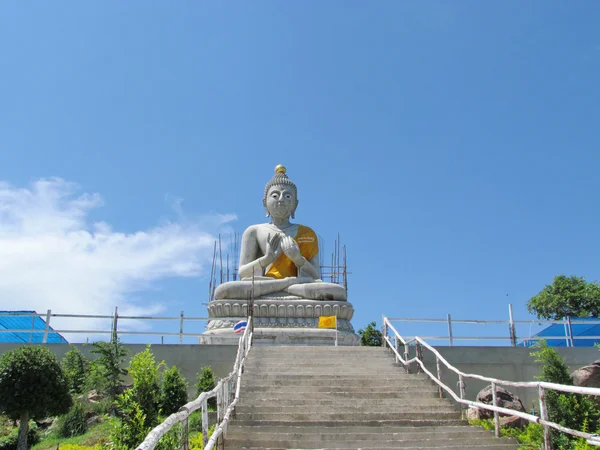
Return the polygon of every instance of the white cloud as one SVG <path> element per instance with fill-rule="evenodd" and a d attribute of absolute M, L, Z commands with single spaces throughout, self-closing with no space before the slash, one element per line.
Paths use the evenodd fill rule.
<path fill-rule="evenodd" d="M 116 304 L 123 315 L 155 314 L 161 312 L 162 306 L 154 304 L 137 304 L 131 300 L 132 293 L 149 288 L 156 281 L 169 277 L 190 277 L 205 274 L 209 270 L 216 233 L 223 230 L 227 223 L 235 219 L 234 215 L 210 215 L 196 221 L 187 221 L 183 215 L 180 198 L 175 201 L 177 221 L 163 223 L 156 227 L 125 234 L 114 230 L 105 222 L 90 223 L 88 219 L 90 211 L 102 205 L 100 194 L 80 194 L 76 184 L 55 178 L 37 181 L 28 188 L 18 188 L 0 181 L 0 310 L 35 310 L 43 312 L 49 309 L 57 313 L 86 314 L 110 314 Z M 52 325 L 62 326 L 65 322 L 54 319 Z"/>

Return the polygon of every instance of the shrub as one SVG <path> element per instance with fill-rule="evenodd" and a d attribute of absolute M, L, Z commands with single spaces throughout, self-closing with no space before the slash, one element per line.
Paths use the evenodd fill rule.
<path fill-rule="evenodd" d="M 85 357 L 75 346 L 70 345 L 70 349 L 64 356 L 61 362 L 61 365 L 69 386 L 70 391 L 75 394 L 82 394 L 86 380 L 86 373 L 90 362 Z"/>
<path fill-rule="evenodd" d="M 190 437 L 189 442 L 189 446 L 190 450 L 202 450 L 204 449 L 203 440 L 203 434 L 200 432 L 196 434 L 191 436 Z M 209 428 L 208 433 L 208 437 L 210 440 L 210 438 L 214 432 L 215 428 L 215 425 L 213 425 Z"/>
<path fill-rule="evenodd" d="M 118 395 L 115 401 L 119 417 L 114 419 L 111 430 L 110 439 L 113 450 L 129 450 L 143 441 L 150 429 L 145 423 L 146 419 L 144 414 L 139 404 L 133 398 L 132 390 L 128 389 L 122 394 Z"/>
<path fill-rule="evenodd" d="M 57 428 L 58 436 L 66 438 L 84 434 L 87 430 L 86 415 L 87 411 L 85 405 L 81 402 L 77 401 L 67 413 L 59 417 Z"/>
<path fill-rule="evenodd" d="M 196 385 L 195 384 L 197 397 L 202 393 L 210 391 L 214 389 L 216 385 L 213 372 L 211 366 L 201 367 L 201 372 L 198 377 Z M 216 408 L 216 397 L 208 399 L 208 406 L 213 409 Z"/>
<path fill-rule="evenodd" d="M 88 380 L 87 387 L 97 390 L 112 400 L 114 400 L 122 388 L 122 376 L 128 372 L 121 368 L 125 357 L 128 353 L 128 350 L 124 348 L 121 342 L 118 339 L 111 342 L 96 342 L 92 343 L 93 348 L 90 352 L 99 356 L 92 362 L 92 366 L 90 372 L 90 380 Z"/>
<path fill-rule="evenodd" d="M 546 393 L 546 402 L 549 420 L 558 424 L 572 429 L 579 430 L 585 425 L 594 430 L 598 428 L 598 422 L 600 414 L 593 400 L 586 396 L 578 394 L 564 393 L 548 389 Z M 541 341 L 537 346 L 540 350 L 530 353 L 536 358 L 536 362 L 540 362 L 544 364 L 538 377 L 541 381 L 569 385 L 573 384 L 568 367 L 555 349 L 548 347 L 545 341 Z M 573 437 L 564 433 L 550 429 L 553 448 L 571 448 Z"/>
<path fill-rule="evenodd" d="M 138 403 L 145 416 L 145 421 L 146 425 L 151 426 L 155 423 L 158 417 L 158 413 L 160 398 L 159 369 L 165 362 L 157 364 L 153 353 L 151 351 L 149 344 L 145 350 L 135 355 L 130 362 L 128 371 L 133 379 L 133 386 L 131 389 L 132 398 Z"/>
<path fill-rule="evenodd" d="M 187 403 L 187 382 L 181 375 L 178 368 L 176 366 L 172 366 L 164 371 L 160 397 L 162 414 L 169 415 L 178 411 L 181 407 Z"/>

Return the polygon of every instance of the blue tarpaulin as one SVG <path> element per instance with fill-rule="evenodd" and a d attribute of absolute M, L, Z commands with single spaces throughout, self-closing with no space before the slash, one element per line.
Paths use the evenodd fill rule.
<path fill-rule="evenodd" d="M 590 323 L 592 324 L 580 323 L 588 321 L 595 322 L 600 322 L 600 318 L 571 318 L 571 325 L 567 321 L 563 324 L 553 324 L 533 336 L 531 340 L 524 341 L 517 344 L 520 346 L 530 347 L 535 346 L 538 341 L 536 338 L 545 339 L 548 346 L 553 347 L 568 347 L 572 346 L 579 347 L 593 347 L 595 344 L 600 343 L 600 339 L 581 339 L 581 337 L 592 336 L 600 336 L 600 323 Z M 548 339 L 545 337 L 555 337 L 559 336 L 562 338 L 556 339 Z"/>
<path fill-rule="evenodd" d="M 0 332 L 0 342 L 21 343 L 42 343 L 46 324 L 45 320 L 36 315 L 32 316 L 21 316 L 24 314 L 35 314 L 35 311 L 0 311 L 0 330 L 32 330 L 27 332 Z M 66 339 L 58 333 L 54 332 L 50 326 L 48 332 L 47 343 L 68 343 Z"/>

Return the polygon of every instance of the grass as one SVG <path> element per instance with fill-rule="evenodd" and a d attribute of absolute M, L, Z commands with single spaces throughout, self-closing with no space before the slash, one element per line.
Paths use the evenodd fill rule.
<path fill-rule="evenodd" d="M 101 422 L 91 426 L 85 434 L 68 438 L 60 438 L 55 432 L 51 432 L 47 437 L 43 438 L 39 443 L 32 447 L 32 450 L 56 450 L 57 446 L 60 445 L 71 444 L 92 447 L 99 444 L 103 444 L 108 441 L 111 428 L 110 421 L 106 418 Z"/>

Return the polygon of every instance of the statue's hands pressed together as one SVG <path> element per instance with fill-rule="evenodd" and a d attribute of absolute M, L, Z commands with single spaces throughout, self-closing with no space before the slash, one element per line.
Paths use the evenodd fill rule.
<path fill-rule="evenodd" d="M 280 242 L 281 248 L 288 258 L 294 262 L 298 268 L 302 266 L 306 261 L 306 260 L 302 255 L 299 247 L 296 241 L 291 237 L 286 235 L 282 237 Z"/>
<path fill-rule="evenodd" d="M 282 235 L 279 233 L 275 233 L 272 237 L 269 233 L 266 248 L 266 253 L 261 264 L 262 267 L 265 267 L 273 263 L 280 255 L 282 251 L 281 245 Z"/>

